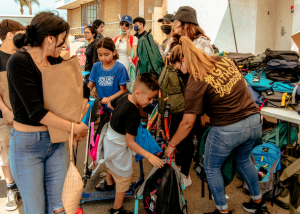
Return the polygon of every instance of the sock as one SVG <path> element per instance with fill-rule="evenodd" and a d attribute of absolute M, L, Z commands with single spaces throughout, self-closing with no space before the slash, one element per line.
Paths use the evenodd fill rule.
<path fill-rule="evenodd" d="M 17 187 L 15 183 L 16 182 L 10 184 L 6 184 L 7 188 L 10 189 L 17 189 Z"/>

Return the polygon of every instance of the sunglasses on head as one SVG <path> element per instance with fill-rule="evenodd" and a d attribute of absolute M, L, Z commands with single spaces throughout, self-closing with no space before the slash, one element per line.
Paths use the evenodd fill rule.
<path fill-rule="evenodd" d="M 129 27 L 130 24 L 127 22 L 121 21 L 120 24 L 122 26 L 125 24 L 126 27 Z"/>

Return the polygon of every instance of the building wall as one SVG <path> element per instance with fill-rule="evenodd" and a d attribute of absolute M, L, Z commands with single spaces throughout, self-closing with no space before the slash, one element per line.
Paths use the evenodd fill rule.
<path fill-rule="evenodd" d="M 265 48 L 276 49 L 277 43 L 277 37 L 278 13 L 278 0 L 260 0 L 258 1 L 257 12 L 256 33 L 256 34 L 255 54 L 264 52 L 267 49 Z"/>
<path fill-rule="evenodd" d="M 71 29 L 70 33 L 73 34 L 80 34 L 81 32 L 81 28 L 80 30 L 81 24 L 81 7 L 79 7 L 71 10 L 67 10 L 68 22 L 70 24 L 70 28 L 77 28 L 75 29 Z"/>

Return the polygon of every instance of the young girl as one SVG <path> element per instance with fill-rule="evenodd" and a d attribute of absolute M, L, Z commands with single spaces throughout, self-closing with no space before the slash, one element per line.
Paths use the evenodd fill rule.
<path fill-rule="evenodd" d="M 126 84 L 129 82 L 129 77 L 126 69 L 124 65 L 116 60 L 120 58 L 116 50 L 115 45 L 113 40 L 108 37 L 103 38 L 97 43 L 96 48 L 98 56 L 100 62 L 95 63 L 91 72 L 89 79 L 89 88 L 92 90 L 95 84 L 98 95 L 101 100 L 101 104 L 105 105 L 105 109 L 103 114 L 101 116 L 101 120 L 106 120 L 106 122 L 101 121 L 101 124 L 104 124 L 109 121 L 110 115 L 112 110 L 107 107 L 107 104 L 112 100 L 122 94 L 127 92 Z M 96 190 L 100 191 L 100 185 L 96 186 Z M 100 133 L 102 128 L 97 130 L 97 133 Z"/>

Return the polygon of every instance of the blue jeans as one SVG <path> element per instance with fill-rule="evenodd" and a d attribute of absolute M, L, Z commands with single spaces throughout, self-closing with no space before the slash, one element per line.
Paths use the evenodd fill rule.
<path fill-rule="evenodd" d="M 58 143 L 52 144 L 48 132 L 22 132 L 12 129 L 9 152 L 11 172 L 20 192 L 24 206 L 25 214 L 50 214 L 62 207 L 62 192 L 67 170 L 67 151 L 65 143 Z"/>
<path fill-rule="evenodd" d="M 255 114 L 241 121 L 231 125 L 219 127 L 212 126 L 207 139 L 205 151 L 204 165 L 208 180 L 208 183 L 218 209 L 221 210 L 226 210 L 228 207 L 225 195 L 225 190 L 224 183 L 221 172 L 221 168 L 224 162 L 233 150 L 237 165 L 241 171 L 243 177 L 249 188 L 250 194 L 253 200 L 257 200 L 261 199 L 261 194 L 258 179 L 258 175 L 254 165 L 251 161 L 250 157 L 254 142 L 257 138 L 261 138 L 262 134 L 262 123 L 260 123 L 260 114 Z"/>

